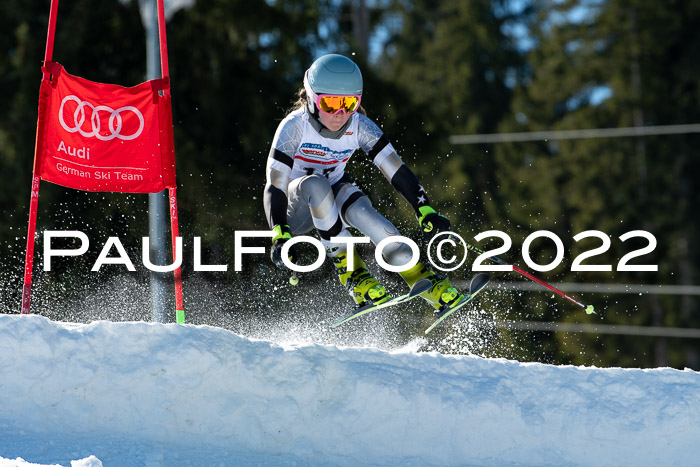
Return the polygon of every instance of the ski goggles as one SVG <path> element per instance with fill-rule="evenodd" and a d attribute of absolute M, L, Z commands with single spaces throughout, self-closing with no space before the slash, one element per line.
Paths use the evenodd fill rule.
<path fill-rule="evenodd" d="M 316 104 L 317 108 L 326 113 L 334 115 L 341 111 L 347 114 L 352 114 L 360 107 L 361 95 L 335 95 L 325 94 L 316 96 Z"/>

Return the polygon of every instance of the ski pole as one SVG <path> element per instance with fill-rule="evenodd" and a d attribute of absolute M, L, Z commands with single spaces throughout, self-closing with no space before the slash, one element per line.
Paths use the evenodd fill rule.
<path fill-rule="evenodd" d="M 296 272 L 292 272 L 292 274 L 290 278 L 289 277 L 289 282 L 292 286 L 296 286 L 299 282 L 299 279 Z"/>
<path fill-rule="evenodd" d="M 514 265 L 507 264 L 507 262 L 496 256 L 492 256 L 488 258 L 499 265 L 507 265 L 512 266 L 514 271 L 531 280 L 538 283 L 584 309 L 587 314 L 596 314 L 593 305 L 586 305 L 568 295 L 531 274 Z M 484 251 L 470 244 L 465 242 L 467 249 L 478 254 L 483 254 Z"/>

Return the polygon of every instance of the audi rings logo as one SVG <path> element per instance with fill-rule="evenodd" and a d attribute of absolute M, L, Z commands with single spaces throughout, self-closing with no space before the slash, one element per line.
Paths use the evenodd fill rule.
<path fill-rule="evenodd" d="M 95 106 L 88 102 L 82 100 L 74 95 L 69 95 L 62 100 L 59 112 L 59 120 L 63 128 L 70 133 L 80 132 L 81 135 L 87 138 L 91 137 L 95 137 L 103 141 L 107 141 L 116 138 L 123 140 L 132 140 L 138 137 L 142 132 L 144 128 L 144 118 L 141 112 L 136 108 L 132 106 L 125 106 L 115 110 L 107 106 L 101 105 Z M 131 134 L 126 135 L 122 134 L 123 124 L 122 113 L 132 113 L 139 119 L 139 125 L 137 130 Z M 74 101 L 78 104 L 73 114 L 73 119 L 72 126 L 69 126 L 64 119 L 64 107 L 68 101 Z M 100 114 L 102 112 L 106 113 L 103 118 L 109 115 L 108 120 L 107 129 L 110 133 L 105 135 L 101 133 L 102 126 Z M 90 109 L 90 131 L 84 131 L 83 126 L 86 120 L 86 107 Z"/>

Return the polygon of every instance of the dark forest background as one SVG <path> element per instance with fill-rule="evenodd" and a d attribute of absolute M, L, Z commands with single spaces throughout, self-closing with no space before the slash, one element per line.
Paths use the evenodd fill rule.
<path fill-rule="evenodd" d="M 469 241 L 480 232 L 495 229 L 509 233 L 514 245 L 504 257 L 523 266 L 520 245 L 535 230 L 551 230 L 564 241 L 565 257 L 559 268 L 536 274 L 550 283 L 697 285 L 699 192 L 695 182 L 700 174 L 699 134 L 451 145 L 452 135 L 671 125 L 700 122 L 700 3 L 691 1 L 605 0 L 464 0 L 442 1 L 285 0 L 273 1 L 208 0 L 178 11 L 168 23 L 168 46 L 172 87 L 181 235 L 185 238 L 184 285 L 188 322 L 225 326 L 245 334 L 276 337 L 269 323 L 331 343 L 368 343 L 368 334 L 390 345 L 404 345 L 422 332 L 432 312 L 422 303 L 331 332 L 327 325 L 350 303 L 327 264 L 295 288 L 261 256 L 240 272 L 233 272 L 233 232 L 267 228 L 262 208 L 265 162 L 275 128 L 291 105 L 307 66 L 323 52 L 344 53 L 360 64 L 365 80 L 363 105 L 421 179 L 437 210 L 451 218 L 455 230 Z M 522 280 L 515 274 L 493 273 L 494 283 L 477 306 L 419 343 L 421 349 L 569 364 L 646 367 L 663 365 L 700 369 L 698 339 L 595 332 L 594 325 L 700 329 L 697 296 L 648 293 L 570 293 L 599 310 L 594 316 L 545 290 L 531 291 L 508 288 L 502 283 Z M 147 195 L 77 192 L 44 182 L 40 194 L 33 311 L 57 319 L 149 319 L 148 273 L 140 262 L 141 237 L 148 235 Z M 0 5 L 0 210 L 0 293 L 2 313 L 19 312 L 39 86 L 49 12 L 49 0 L 4 0 Z M 91 80 L 132 86 L 145 80 L 146 44 L 137 1 L 65 0 L 60 3 L 54 57 L 71 73 Z M 380 210 L 408 236 L 421 238 L 412 210 L 360 154 L 352 160 L 350 172 Z M 93 244 L 85 257 L 55 260 L 52 272 L 41 272 L 42 230 L 85 231 Z M 114 266 L 90 274 L 91 266 L 108 236 L 119 236 L 140 271 L 129 274 Z M 647 244 L 640 239 L 621 242 L 620 235 L 633 230 L 648 230 L 659 241 L 654 251 L 630 264 L 658 264 L 658 272 L 619 272 L 614 269 L 622 256 Z M 611 249 L 584 264 L 612 264 L 613 272 L 570 272 L 574 257 L 601 244 L 599 239 L 572 240 L 575 234 L 597 229 L 611 236 Z M 201 236 L 205 263 L 230 265 L 227 273 L 192 272 L 192 238 Z M 559 332 L 521 329 L 529 322 L 590 324 L 589 332 Z M 534 261 L 547 265 L 555 255 L 552 242 L 541 238 L 530 247 Z M 378 272 L 392 290 L 401 290 L 400 281 Z M 460 282 L 473 274 L 466 266 L 452 276 Z M 496 247 L 500 241 L 493 239 L 481 247 Z"/>

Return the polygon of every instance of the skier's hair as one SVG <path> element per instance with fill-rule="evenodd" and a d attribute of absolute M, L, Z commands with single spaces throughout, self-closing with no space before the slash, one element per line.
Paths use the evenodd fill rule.
<path fill-rule="evenodd" d="M 308 98 L 307 94 L 306 89 L 302 86 L 297 93 L 297 99 L 287 113 L 288 114 L 301 108 L 304 108 L 307 104 Z M 367 116 L 366 110 L 361 104 L 357 111 L 361 114 Z"/>

